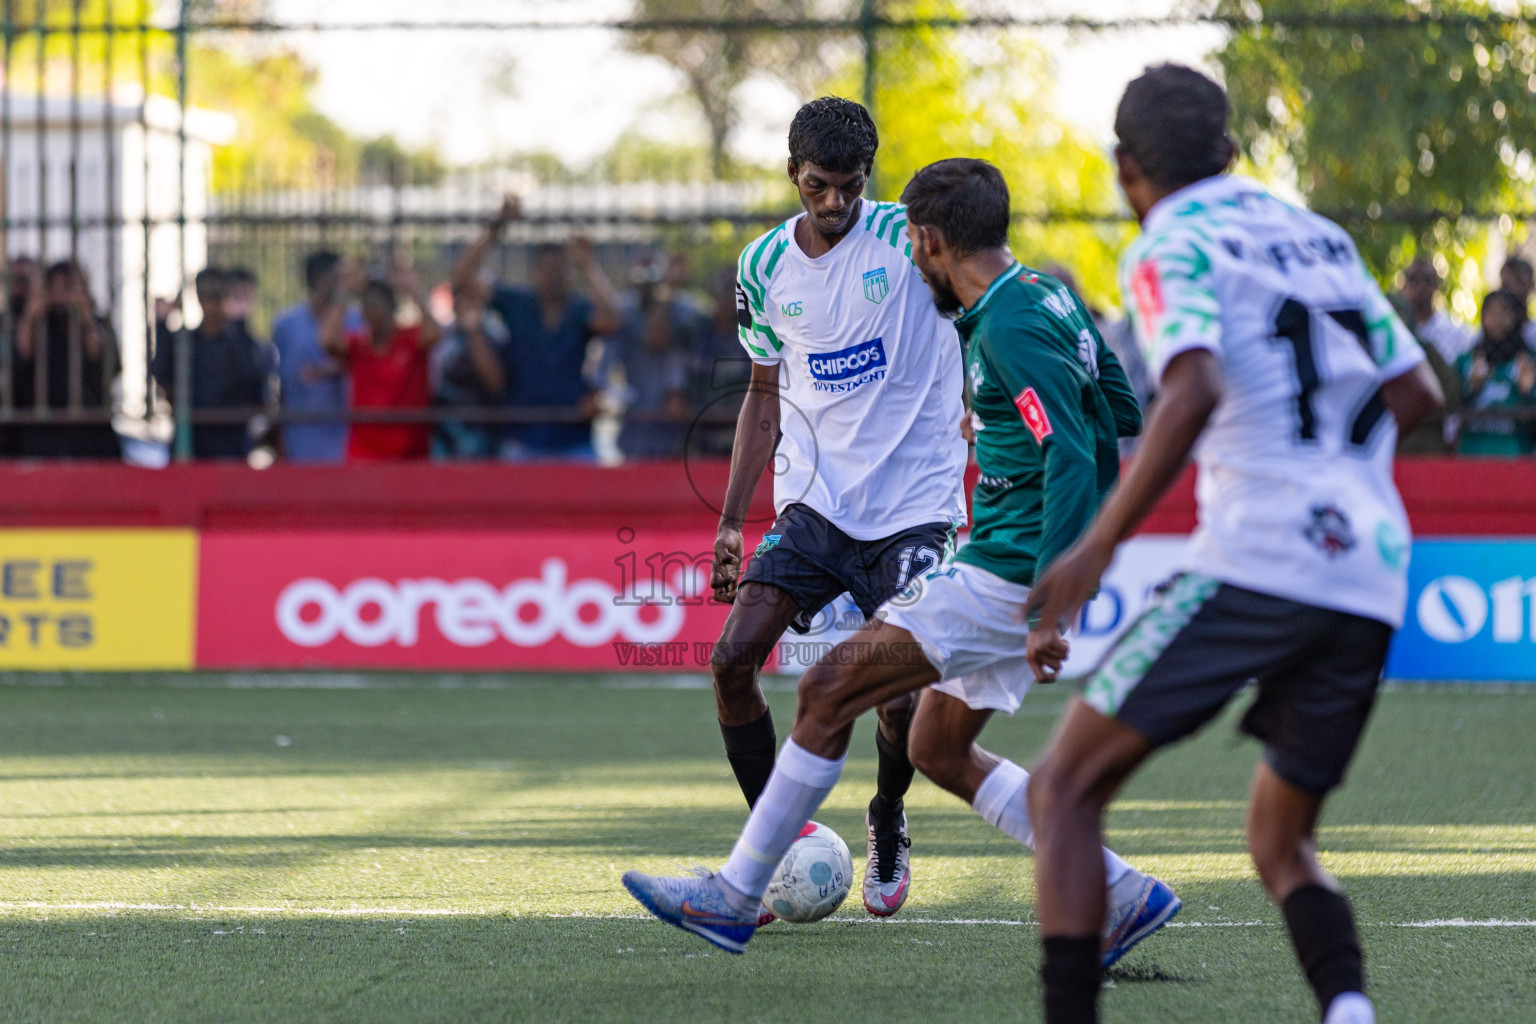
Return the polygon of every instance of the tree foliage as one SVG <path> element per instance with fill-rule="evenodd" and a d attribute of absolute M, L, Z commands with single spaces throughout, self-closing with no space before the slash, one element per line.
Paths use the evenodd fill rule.
<path fill-rule="evenodd" d="M 1528 209 L 1536 177 L 1536 31 L 1528 20 L 1489 19 L 1491 4 L 1473 0 L 1217 0 L 1216 14 L 1248 18 L 1256 9 L 1269 24 L 1235 33 L 1217 54 L 1234 106 L 1234 129 L 1243 148 L 1259 167 L 1290 173 L 1314 208 L 1340 219 L 1357 238 L 1366 261 L 1382 275 L 1422 252 L 1442 255 L 1454 281 L 1473 288 L 1479 275 L 1475 259 L 1487 228 L 1475 215 L 1492 210 Z M 1273 24 L 1284 15 L 1401 19 L 1412 24 L 1353 28 Z M 1427 211 L 1447 213 L 1451 220 L 1412 220 L 1410 215 Z"/>
<path fill-rule="evenodd" d="M 786 83 L 800 93 L 826 74 L 829 39 L 815 32 L 677 30 L 627 34 L 626 45 L 633 51 L 659 58 L 682 74 L 704 120 L 709 136 L 711 169 L 716 178 L 728 178 L 734 170 L 728 143 L 739 122 L 738 91 L 754 74 L 762 74 Z M 702 20 L 768 18 L 786 20 L 807 18 L 820 13 L 818 0 L 636 0 L 634 15 L 639 18 Z"/>
<path fill-rule="evenodd" d="M 1075 271 L 1084 293 L 1096 302 L 1117 304 L 1115 256 L 1129 235 L 1125 226 L 1066 222 L 1042 223 L 1028 218 L 1063 212 L 1113 216 L 1120 208 L 1107 152 L 1067 126 L 1053 111 L 1051 57 L 1042 47 L 1010 34 L 921 28 L 880 34 L 873 114 L 882 140 L 876 166 L 881 198 L 895 198 L 916 170 L 938 159 L 960 156 L 985 158 L 999 167 L 1007 179 L 1017 218 L 1010 240 L 1018 257 L 1035 266 L 1058 262 Z M 959 13 L 959 6 L 946 0 L 906 0 L 886 5 L 892 17 L 946 16 Z M 827 84 L 827 91 L 858 98 L 863 77 L 863 60 L 854 60 Z"/>
<path fill-rule="evenodd" d="M 314 106 L 312 96 L 317 74 L 295 51 L 266 41 L 224 32 L 214 35 L 195 33 L 188 38 L 188 105 L 227 113 L 237 121 L 235 139 L 214 151 L 213 182 L 217 191 L 338 186 L 368 181 L 430 182 L 441 176 L 441 163 L 431 151 L 409 149 L 390 137 L 368 140 L 353 137 Z M 75 36 L 65 31 L 41 36 L 33 30 L 39 23 L 55 30 L 70 28 L 76 17 L 75 0 L 13 0 L 8 6 L 13 24 L 9 89 L 66 96 L 76 86 L 84 98 L 98 97 L 127 85 L 147 85 L 148 92 L 177 97 L 179 76 L 175 36 L 164 31 L 86 31 L 79 34 L 77 66 Z M 163 24 L 151 0 L 80 0 L 78 16 L 82 26 Z M 199 22 L 259 18 L 264 14 L 264 0 L 196 0 L 191 11 Z"/>

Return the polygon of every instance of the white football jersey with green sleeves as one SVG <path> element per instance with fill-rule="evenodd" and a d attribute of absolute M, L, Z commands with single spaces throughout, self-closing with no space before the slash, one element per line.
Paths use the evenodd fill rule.
<path fill-rule="evenodd" d="M 1410 541 L 1408 521 L 1391 474 L 1397 427 L 1382 398 L 1381 384 L 1412 370 L 1425 356 L 1365 269 L 1349 236 L 1337 224 L 1275 198 L 1252 180 L 1225 175 L 1203 180 L 1165 197 L 1147 214 L 1141 235 L 1121 257 L 1121 286 L 1135 331 L 1155 380 L 1177 354 L 1193 348 L 1210 349 L 1220 360 L 1225 392 L 1197 447 L 1199 524 L 1186 556 L 1185 568 L 1246 589 L 1402 625 Z"/>
<path fill-rule="evenodd" d="M 953 325 L 936 311 L 929 289 L 911 260 L 904 207 L 864 200 L 853 227 L 827 254 L 812 260 L 794 240 L 795 217 L 746 246 L 739 261 L 737 299 L 741 342 L 755 363 L 780 366 L 782 437 L 775 456 L 775 509 L 804 503 L 856 540 L 876 540 L 928 522 L 965 522 L 963 476 L 968 448 L 960 433 L 963 388 L 960 345 Z"/>

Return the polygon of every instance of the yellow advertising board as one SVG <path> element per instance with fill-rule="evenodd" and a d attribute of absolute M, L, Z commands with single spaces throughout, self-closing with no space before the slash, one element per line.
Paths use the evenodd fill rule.
<path fill-rule="evenodd" d="M 192 667 L 197 569 L 197 534 L 191 530 L 82 529 L 76 530 L 0 530 L 0 670 L 55 669 L 156 669 L 183 670 Z"/>

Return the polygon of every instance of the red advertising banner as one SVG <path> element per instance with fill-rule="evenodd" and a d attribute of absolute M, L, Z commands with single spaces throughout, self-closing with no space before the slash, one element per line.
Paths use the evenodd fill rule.
<path fill-rule="evenodd" d="M 201 535 L 196 665 L 200 668 L 306 668 L 325 667 L 458 670 L 700 671 L 729 610 L 710 599 L 707 585 L 712 533 L 624 528 L 612 531 L 532 532 L 214 532 Z"/>

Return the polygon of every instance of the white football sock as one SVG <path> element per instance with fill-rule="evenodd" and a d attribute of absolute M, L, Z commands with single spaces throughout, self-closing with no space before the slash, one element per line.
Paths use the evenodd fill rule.
<path fill-rule="evenodd" d="M 1367 996 L 1357 992 L 1347 992 L 1339 995 L 1332 1000 L 1325 1016 L 1323 1024 L 1375 1024 L 1374 1006 Z"/>
<path fill-rule="evenodd" d="M 1029 778 L 1028 772 L 1013 762 L 1003 758 L 978 786 L 972 806 L 987 822 L 1034 850 L 1034 832 L 1029 816 L 1026 792 Z M 1111 850 L 1103 848 L 1106 877 L 1106 887 L 1112 889 L 1130 874 L 1134 874 L 1138 889 L 1142 875 Z"/>
<path fill-rule="evenodd" d="M 845 758 L 830 760 L 808 752 L 791 738 L 781 748 L 773 771 L 720 875 L 726 886 L 726 896 L 738 911 L 745 912 L 758 906 L 779 863 L 840 777 Z"/>

